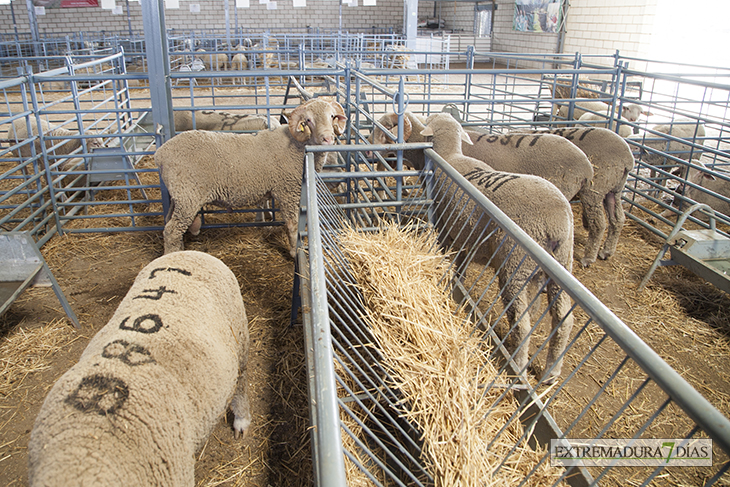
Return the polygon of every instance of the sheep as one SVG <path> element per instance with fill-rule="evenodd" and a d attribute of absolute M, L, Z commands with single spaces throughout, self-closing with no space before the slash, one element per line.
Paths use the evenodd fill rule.
<path fill-rule="evenodd" d="M 553 183 L 569 201 L 576 197 L 580 197 L 583 213 L 583 222 L 588 230 L 588 236 L 581 263 L 585 267 L 592 265 L 598 257 L 605 259 L 613 254 L 624 220 L 623 209 L 620 205 L 620 194 L 633 163 L 633 157 L 627 143 L 619 137 L 606 134 L 612 131 L 605 129 L 586 129 L 580 128 L 549 131 L 492 135 L 466 130 L 473 145 L 463 145 L 462 150 L 464 155 L 478 159 L 499 171 L 509 172 L 539 176 Z M 404 139 L 408 142 L 421 142 L 426 139 L 418 136 L 423 127 L 423 122 L 411 112 L 406 112 L 404 119 Z M 384 116 L 378 121 L 392 132 L 397 123 L 397 114 L 391 113 Z M 423 151 L 407 151 L 403 156 L 418 166 L 423 166 Z M 371 134 L 371 143 L 384 144 L 390 143 L 390 139 L 378 129 Z M 598 251 L 606 229 L 605 208 L 609 215 L 609 233 L 603 249 Z M 588 148 L 589 154 L 575 143 L 578 138 Z M 594 143 L 598 146 L 606 145 L 606 155 L 593 147 Z M 597 131 L 588 141 L 582 141 L 590 131 Z M 578 134 L 575 138 L 569 134 Z"/>
<path fill-rule="evenodd" d="M 101 485 L 194 486 L 194 453 L 200 449 L 230 404 L 234 415 L 234 436 L 246 435 L 251 419 L 245 371 L 249 345 L 248 322 L 237 279 L 228 267 L 218 259 L 203 252 L 187 251 L 159 257 L 142 269 L 111 319 L 91 340 L 77 363 L 56 382 L 47 396 L 35 421 L 28 446 L 29 462 L 29 482 L 30 486 Z"/>
<path fill-rule="evenodd" d="M 607 127 L 613 130 L 616 125 L 616 118 L 622 118 L 629 122 L 637 122 L 642 115 L 651 116 L 650 112 L 644 110 L 642 106 L 637 104 L 627 104 L 622 106 L 621 117 L 614 116 L 614 120 L 609 124 L 608 120 L 610 107 L 605 102 L 589 101 L 583 101 L 581 102 L 575 102 L 573 118 L 579 121 L 583 124 L 588 124 L 593 127 Z M 623 137 L 629 137 L 632 133 L 632 127 L 625 124 L 620 124 L 618 133 Z M 568 111 L 569 107 L 566 105 L 559 105 L 558 116 L 564 119 L 568 119 Z"/>
<path fill-rule="evenodd" d="M 248 59 L 243 52 L 238 52 L 233 55 L 230 66 L 231 70 L 242 71 L 248 69 Z M 243 83 L 245 78 L 241 77 L 239 82 Z"/>
<path fill-rule="evenodd" d="M 186 110 L 184 111 L 175 111 L 174 115 L 175 131 L 178 133 L 191 130 L 240 131 L 261 130 L 277 128 L 280 124 L 273 116 L 268 123 L 267 117 L 261 115 L 247 114 L 235 114 L 227 112 L 207 110 L 196 111 L 193 124 L 193 116 L 191 111 Z"/>
<path fill-rule="evenodd" d="M 630 147 L 623 137 L 608 129 L 580 127 L 581 128 L 562 128 L 549 130 L 527 131 L 530 133 L 551 134 L 563 137 L 579 148 L 587 157 L 593 167 L 594 174 L 589 186 L 585 188 L 578 194 L 582 207 L 582 216 L 583 226 L 589 231 L 584 253 L 581 263 L 584 267 L 588 267 L 598 258 L 605 260 L 614 254 L 625 220 L 625 216 L 621 200 L 621 195 L 629 174 L 634 165 L 634 158 Z M 606 238 L 599 251 L 605 233 Z"/>
<path fill-rule="evenodd" d="M 544 179 L 536 176 L 496 171 L 480 160 L 462 154 L 460 138 L 466 145 L 471 144 L 470 138 L 455 119 L 448 114 L 438 113 L 428 118 L 420 135 L 432 137 L 433 149 L 517 224 L 569 271 L 572 271 L 573 245 L 573 218 L 570 204 L 556 186 Z M 518 248 L 512 251 L 512 244 L 500 245 L 504 233 L 496 228 L 474 229 L 475 222 L 469 220 L 473 214 L 471 209 L 459 211 L 449 207 L 455 200 L 451 194 L 436 194 L 436 214 L 457 214 L 458 222 L 449 222 L 448 238 L 454 240 L 450 248 L 457 249 L 476 246 L 477 235 L 490 235 L 491 230 L 495 232 L 476 253 L 475 260 L 490 265 L 498 272 L 502 299 L 506 307 L 510 325 L 516 325 L 512 346 L 524 343 L 515 353 L 514 359 L 519 369 L 524 369 L 528 362 L 529 341 L 531 330 L 529 314 L 530 293 L 526 284 L 536 284 L 546 277 L 540 272 L 531 277 L 534 262 L 525 256 L 524 251 Z M 560 376 L 562 365 L 561 355 L 565 349 L 573 322 L 570 299 L 551 279 L 547 286 L 548 301 L 554 304 L 550 308 L 553 329 L 557 329 L 549 344 L 544 377 L 545 382 L 552 382 Z M 449 185 L 448 192 L 453 192 L 454 185 Z M 519 265 L 524 257 L 528 261 L 523 265 Z M 424 166 L 414 166 L 421 171 Z"/>
<path fill-rule="evenodd" d="M 712 170 L 708 169 L 701 161 L 691 161 L 696 165 L 701 167 L 701 169 L 690 167 L 687 177 L 688 181 L 702 188 L 697 188 L 683 182 L 677 190 L 678 193 L 683 194 L 684 198 L 675 196 L 673 203 L 674 206 L 678 206 L 681 200 L 688 199 L 698 203 L 703 203 L 713 208 L 715 212 L 730 216 L 730 202 L 719 198 L 707 192 L 710 191 L 719 195 L 726 199 L 730 199 L 730 173 L 716 169 Z M 693 215 L 706 222 L 710 219 L 705 213 L 698 212 Z M 666 217 L 671 216 L 675 212 L 669 207 L 662 215 Z"/>
<path fill-rule="evenodd" d="M 201 48 L 195 51 L 202 54 L 195 56 L 201 59 L 207 70 L 226 70 L 228 65 L 228 54 L 221 52 L 208 52 Z"/>
<path fill-rule="evenodd" d="M 40 118 L 40 124 L 43 135 L 53 137 L 70 137 L 66 141 L 44 138 L 46 150 L 50 152 L 53 148 L 53 153 L 58 156 L 72 153 L 82 145 L 82 140 L 86 141 L 87 152 L 91 152 L 95 148 L 103 147 L 102 141 L 97 138 L 70 138 L 79 136 L 79 132 L 71 131 L 59 126 L 55 126 Z M 30 128 L 31 134 L 29 134 L 28 127 L 24 118 L 13 120 L 12 126 L 8 129 L 7 140 L 10 145 L 14 145 L 23 141 L 35 134 L 36 125 L 34 120 L 31 121 Z M 31 157 L 32 153 L 30 144 L 25 144 L 14 151 L 16 157 L 22 157 L 27 158 Z M 40 154 L 42 152 L 40 137 L 34 142 L 36 154 Z M 71 163 L 67 161 L 62 166 L 64 168 Z M 58 143 L 62 144 L 54 148 Z"/>
<path fill-rule="evenodd" d="M 648 133 L 643 137 L 630 139 L 641 144 L 640 151 L 640 160 L 652 166 L 660 166 L 673 163 L 677 162 L 667 158 L 663 153 L 669 154 L 676 158 L 687 161 L 691 159 L 699 160 L 704 151 L 692 145 L 704 146 L 705 126 L 695 120 L 685 119 L 680 119 L 670 123 L 653 126 L 652 131 L 682 139 L 688 139 L 687 143 L 666 139 L 658 139 L 662 136 Z M 686 166 L 680 165 L 679 177 L 683 178 L 686 173 Z M 652 167 L 650 171 L 650 178 L 654 178 L 657 173 Z M 659 183 L 663 188 L 666 184 L 666 178 L 662 177 Z M 663 152 L 657 153 L 647 149 L 647 148 Z M 658 187 L 655 192 L 659 191 Z"/>
<path fill-rule="evenodd" d="M 237 134 L 196 130 L 179 133 L 156 150 L 155 161 L 160 170 L 161 177 L 169 192 L 171 203 L 164 231 L 165 254 L 183 249 L 183 235 L 188 228 L 193 235 L 199 234 L 201 220 L 198 213 L 205 204 L 213 204 L 227 208 L 246 205 L 257 205 L 272 195 L 279 202 L 282 216 L 289 236 L 290 252 L 293 258 L 295 251 L 305 148 L 307 144 L 332 145 L 343 132 L 347 120 L 342 106 L 334 100 L 315 98 L 300 105 L 290 114 L 289 124 L 270 131 L 261 131 L 254 134 Z M 326 153 L 315 154 L 317 170 L 321 168 L 326 158 Z"/>

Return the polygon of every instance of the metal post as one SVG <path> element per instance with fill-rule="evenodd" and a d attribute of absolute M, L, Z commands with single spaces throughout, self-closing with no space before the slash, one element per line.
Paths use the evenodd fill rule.
<path fill-rule="evenodd" d="M 226 39 L 227 41 L 228 49 L 231 49 L 232 45 L 231 42 L 230 19 L 230 15 L 229 11 L 230 9 L 229 4 L 229 0 L 224 0 L 225 22 Z"/>
<path fill-rule="evenodd" d="M 174 123 L 171 96 L 171 85 L 166 33 L 164 27 L 164 9 L 163 0 L 148 0 L 141 3 L 142 9 L 147 61 L 148 65 L 150 91 L 153 119 L 156 127 L 155 131 L 161 138 L 158 147 L 174 135 Z"/>
<path fill-rule="evenodd" d="M 155 129 L 156 144 L 157 148 L 175 135 L 171 95 L 171 85 L 167 38 L 165 28 L 163 0 L 147 0 L 141 2 L 142 8 L 146 55 L 148 64 L 149 82 L 153 121 Z M 167 215 L 169 207 L 169 194 L 161 180 L 161 187 L 163 207 L 163 214 Z"/>
<path fill-rule="evenodd" d="M 417 26 L 418 20 L 417 16 L 418 12 L 418 0 L 406 0 L 405 4 L 406 8 L 406 13 L 404 30 L 406 34 L 406 47 L 410 50 L 416 50 L 417 44 Z"/>
<path fill-rule="evenodd" d="M 132 27 L 130 9 L 129 4 L 129 0 L 125 0 L 126 6 L 127 19 L 128 23 L 128 27 L 130 39 L 130 41 L 133 36 L 133 31 Z"/>
<path fill-rule="evenodd" d="M 26 0 L 26 5 L 28 13 L 33 46 L 34 56 L 38 57 L 39 55 L 38 51 L 39 35 L 38 27 L 37 22 L 37 18 L 35 14 L 35 7 L 33 4 L 32 0 Z"/>

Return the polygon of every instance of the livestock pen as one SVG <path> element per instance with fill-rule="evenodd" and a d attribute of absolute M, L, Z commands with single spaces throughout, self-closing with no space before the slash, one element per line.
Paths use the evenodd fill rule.
<path fill-rule="evenodd" d="M 537 463 L 521 475 L 529 485 L 551 461 L 543 444 L 557 438 L 713 438 L 712 467 L 555 467 L 559 473 L 548 482 L 675 485 L 725 483 L 728 463 L 726 440 L 721 430 L 730 412 L 726 377 L 727 296 L 681 272 L 657 276 L 657 282 L 639 295 L 634 288 L 655 253 L 667 224 L 656 218 L 665 207 L 655 201 L 673 195 L 673 184 L 658 185 L 639 162 L 623 198 L 630 217 L 616 256 L 585 269 L 574 263 L 572 276 L 539 250 L 430 150 L 431 167 L 422 172 L 404 170 L 401 157 L 387 158 L 381 171 L 369 155 L 368 133 L 382 113 L 407 109 L 425 115 L 448 109 L 466 125 L 494 131 L 566 125 L 574 122 L 556 119 L 551 110 L 562 79 L 577 93 L 578 82 L 587 80 L 600 97 L 615 103 L 653 99 L 651 109 L 672 106 L 677 115 L 692 115 L 677 101 L 659 103 L 659 89 L 649 90 L 650 72 L 627 70 L 619 57 L 593 60 L 484 53 L 494 61 L 490 65 L 408 70 L 359 66 L 345 57 L 329 68 L 248 70 L 248 83 L 217 83 L 240 73 L 171 71 L 170 110 L 219 110 L 276 117 L 298 103 L 297 80 L 307 96 L 333 95 L 346 107 L 350 123 L 337 151 L 336 171 L 307 176 L 297 273 L 301 274 L 303 326 L 288 327 L 294 270 L 278 232 L 255 227 L 279 224 L 254 221 L 252 208 L 236 214 L 209 210 L 200 237 L 187 239 L 186 246 L 220 256 L 237 274 L 252 324 L 254 435 L 240 446 L 223 422 L 200 455 L 197 479 L 201 485 L 245 481 L 295 485 L 311 483 L 341 485 L 346 475 L 359 475 L 375 485 L 414 485 L 438 483 L 422 455 L 421 430 L 407 418 L 408 401 L 391 383 L 391 371 L 368 333 L 355 287 L 342 285 L 353 280 L 338 240 L 345 221 L 360 232 L 372 233 L 385 220 L 414 225 L 426 235 L 454 224 L 449 218 L 435 221 L 434 200 L 445 191 L 456 191 L 455 199 L 485 219 L 493 219 L 567 295 L 575 302 L 573 330 L 560 381 L 550 387 L 537 382 L 550 326 L 542 325 L 545 305 L 536 301 L 530 367 L 523 373 L 512 370 L 500 344 L 505 338 L 504 310 L 489 267 L 468 262 L 443 278 L 454 299 L 453 308 L 467 312 L 467 324 L 479 338 L 480 355 L 492 359 L 505 376 L 477 386 L 494 404 L 515 403 L 502 430 L 522 429 L 497 463 L 510 470 L 509 449 L 526 448 L 539 452 Z M 164 195 L 151 156 L 162 138 L 151 92 L 144 86 L 156 73 L 127 72 L 118 54 L 91 62 L 114 67 L 98 75 L 78 74 L 75 65 L 4 81 L 0 133 L 18 118 L 35 127 L 39 117 L 77 131 L 81 140 L 100 136 L 112 150 L 113 168 L 92 169 L 95 152 L 84 148 L 63 157 L 42 141 L 31 159 L 14 156 L 16 144 L 3 146 L 0 218 L 3 230 L 29 231 L 37 240 L 89 333 L 103 324 L 139 267 L 161 253 Z M 3 391 L 5 476 L 22 486 L 22 441 L 47 385 L 58 375 L 47 363 Z M 16 324 L 58 318 L 42 289 L 32 289 L 1 319 L 9 339 Z M 694 283 L 706 309 L 713 300 L 716 316 L 701 316 L 673 296 L 673 279 Z M 712 136 L 704 142 L 720 169 L 724 155 L 722 120 L 704 119 Z M 65 337 L 52 366 L 64 367 L 87 337 Z M 56 145 L 63 141 L 43 133 L 19 144 L 48 140 Z M 576 250 L 586 242 L 580 226 L 576 224 Z M 112 174 L 114 179 L 91 184 L 94 174 Z M 631 126 L 647 133 L 647 118 Z M 325 183 L 342 183 L 333 194 Z M 39 389 L 27 389 L 35 376 Z M 195 77 L 199 83 L 174 84 Z M 639 158 L 642 142 L 633 143 Z M 473 51 L 458 54 L 474 60 Z M 722 83 L 711 83 L 716 94 Z"/>

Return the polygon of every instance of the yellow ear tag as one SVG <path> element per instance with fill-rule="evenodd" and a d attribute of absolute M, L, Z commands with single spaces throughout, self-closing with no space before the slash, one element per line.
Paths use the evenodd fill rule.
<path fill-rule="evenodd" d="M 304 132 L 306 127 L 306 123 L 304 122 L 300 122 L 298 129 L 299 132 Z"/>

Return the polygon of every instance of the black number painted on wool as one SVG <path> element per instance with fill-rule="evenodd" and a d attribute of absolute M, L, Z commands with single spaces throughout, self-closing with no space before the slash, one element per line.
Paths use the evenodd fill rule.
<path fill-rule="evenodd" d="M 149 278 L 150 279 L 156 278 L 155 277 L 156 273 L 159 272 L 176 272 L 188 277 L 192 275 L 192 273 L 184 269 L 175 268 L 169 267 L 160 267 L 162 268 L 157 268 L 151 271 Z"/>
<path fill-rule="evenodd" d="M 83 378 L 77 387 L 65 400 L 67 404 L 82 412 L 86 413 L 104 415 L 109 415 L 113 414 L 122 407 L 129 397 L 129 389 L 126 383 L 120 379 L 114 377 L 101 374 L 95 374 Z"/>
<path fill-rule="evenodd" d="M 475 144 L 483 140 L 490 144 L 498 142 L 505 147 L 510 144 L 513 138 L 516 139 L 514 147 L 518 149 L 525 139 L 530 139 L 529 146 L 534 146 L 539 139 L 540 135 L 524 134 L 513 134 L 503 135 L 501 134 L 491 135 L 483 134 L 485 135 L 480 135 L 474 143 Z"/>
<path fill-rule="evenodd" d="M 117 359 L 130 366 L 137 366 L 156 362 L 151 355 L 150 351 L 138 344 L 130 343 L 124 340 L 120 339 L 107 344 L 102 351 L 102 357 L 109 359 Z"/>
<path fill-rule="evenodd" d="M 489 171 L 482 169 L 475 169 L 463 175 L 467 180 L 471 182 L 479 185 L 494 192 L 508 182 L 519 178 L 518 175 Z"/>
<path fill-rule="evenodd" d="M 161 286 L 156 289 L 144 289 L 141 293 L 150 293 L 150 295 L 141 294 L 137 296 L 133 297 L 133 299 L 143 299 L 160 300 L 164 294 L 168 293 L 171 294 L 177 294 L 177 292 L 173 290 L 168 290 L 165 286 Z"/>
<path fill-rule="evenodd" d="M 550 132 L 556 135 L 558 135 L 571 141 L 575 139 L 575 134 L 580 131 L 582 132 L 578 140 L 582 141 L 591 132 L 595 130 L 594 128 L 580 129 L 582 128 L 572 128 L 568 129 L 562 128 L 564 129 L 555 129 Z"/>
<path fill-rule="evenodd" d="M 120 329 L 134 331 L 147 334 L 157 333 L 163 326 L 162 319 L 156 314 L 146 314 L 135 319 L 131 325 L 127 324 L 130 318 L 130 317 L 125 318 L 120 325 Z"/>
<path fill-rule="evenodd" d="M 220 130 L 224 130 L 227 128 L 233 128 L 239 121 L 243 119 L 248 118 L 249 115 L 245 114 L 233 114 L 226 112 L 202 111 L 201 113 L 206 115 L 211 114 L 217 113 L 221 119 L 221 126 Z"/>

